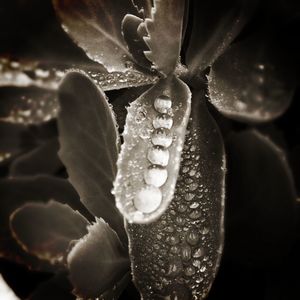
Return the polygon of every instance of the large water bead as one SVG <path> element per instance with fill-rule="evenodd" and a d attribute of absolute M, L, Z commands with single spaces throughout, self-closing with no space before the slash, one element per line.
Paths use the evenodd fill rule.
<path fill-rule="evenodd" d="M 161 146 L 167 148 L 171 145 L 173 140 L 172 135 L 169 129 L 163 128 L 157 128 L 153 133 L 151 137 L 151 140 L 154 145 Z"/>
<path fill-rule="evenodd" d="M 145 182 L 149 185 L 152 185 L 156 187 L 161 187 L 166 181 L 168 177 L 168 173 L 166 169 L 156 166 L 150 166 L 149 168 L 145 170 L 144 174 L 144 178 Z"/>
<path fill-rule="evenodd" d="M 166 149 L 160 147 L 154 146 L 148 150 L 148 154 L 147 157 L 150 162 L 155 165 L 163 166 L 164 167 L 168 165 L 169 159 L 169 151 Z"/>
<path fill-rule="evenodd" d="M 156 116 L 153 121 L 153 126 L 155 129 L 162 128 L 171 129 L 171 128 L 173 124 L 173 120 L 171 116 L 167 114 L 161 114 L 157 116 Z"/>
<path fill-rule="evenodd" d="M 170 110 L 172 106 L 172 102 L 170 98 L 164 95 L 162 95 L 155 99 L 154 103 L 154 107 L 156 110 L 157 111 L 161 113 L 166 113 Z"/>
<path fill-rule="evenodd" d="M 137 210 L 144 213 L 151 213 L 155 211 L 160 205 L 162 200 L 162 194 L 160 190 L 157 187 L 153 186 L 145 186 L 147 187 L 142 188 L 136 195 L 134 199 L 134 205 Z"/>

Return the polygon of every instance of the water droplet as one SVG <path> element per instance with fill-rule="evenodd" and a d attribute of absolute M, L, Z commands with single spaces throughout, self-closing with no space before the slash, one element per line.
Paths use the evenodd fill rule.
<path fill-rule="evenodd" d="M 170 252 L 173 254 L 178 254 L 180 251 L 180 247 L 176 245 L 175 245 L 170 248 Z"/>
<path fill-rule="evenodd" d="M 135 118 L 136 123 L 140 123 L 144 121 L 146 117 L 146 113 L 147 113 L 144 107 L 139 107 L 137 110 L 137 112 Z"/>
<path fill-rule="evenodd" d="M 189 261 L 191 258 L 191 253 L 192 251 L 189 245 L 183 245 L 181 249 L 181 256 L 184 262 L 185 261 Z"/>
<path fill-rule="evenodd" d="M 194 258 L 198 258 L 202 256 L 203 254 L 203 250 L 201 248 L 197 248 L 196 250 L 195 248 L 195 251 L 193 255 Z"/>
<path fill-rule="evenodd" d="M 186 201 L 190 201 L 196 196 L 192 193 L 186 193 L 185 195 L 185 199 Z"/>
<path fill-rule="evenodd" d="M 202 273 L 206 271 L 206 267 L 204 266 L 203 265 L 200 269 L 200 273 L 201 271 Z"/>
<path fill-rule="evenodd" d="M 164 149 L 156 146 L 151 148 L 150 148 L 148 152 L 148 156 L 147 157 L 150 162 L 155 165 L 166 166 L 168 165 L 169 157 L 169 151 L 166 149 Z"/>
<path fill-rule="evenodd" d="M 185 270 L 185 275 L 187 276 L 191 276 L 195 274 L 195 268 L 191 266 L 188 266 Z"/>
<path fill-rule="evenodd" d="M 197 268 L 200 268 L 201 264 L 200 260 L 194 260 L 193 262 L 193 266 Z"/>
<path fill-rule="evenodd" d="M 197 202 L 193 202 L 190 206 L 191 209 L 195 209 L 199 207 L 200 204 Z"/>
<path fill-rule="evenodd" d="M 199 219 L 199 218 L 201 215 L 202 214 L 200 210 L 193 210 L 189 215 L 190 218 L 194 220 Z"/>
<path fill-rule="evenodd" d="M 171 258 L 169 264 L 168 269 L 167 276 L 173 277 L 178 275 L 182 270 L 183 268 L 181 260 L 177 258 Z"/>
<path fill-rule="evenodd" d="M 164 95 L 161 95 L 161 96 L 155 99 L 154 103 L 154 107 L 158 112 L 163 113 L 167 113 L 170 109 L 172 106 L 172 102 L 170 98 Z"/>
<path fill-rule="evenodd" d="M 168 175 L 168 174 L 167 170 L 156 166 L 150 166 L 146 171 L 145 169 L 144 178 L 145 182 L 149 185 L 152 185 L 156 187 L 160 187 L 166 182 Z"/>
<path fill-rule="evenodd" d="M 187 237 L 186 238 L 188 243 L 193 246 L 197 244 L 199 240 L 199 238 L 200 238 L 198 233 L 194 231 L 190 231 L 187 235 Z"/>
<path fill-rule="evenodd" d="M 209 229 L 206 227 L 204 227 L 201 231 L 202 234 L 205 235 L 209 233 Z"/>
<path fill-rule="evenodd" d="M 184 225 L 186 220 L 180 216 L 177 216 L 175 222 L 176 220 L 176 223 L 180 226 Z"/>
<path fill-rule="evenodd" d="M 167 148 L 172 144 L 172 135 L 168 129 L 164 128 L 157 128 L 152 135 L 151 139 L 153 144 L 159 146 L 161 146 Z"/>
<path fill-rule="evenodd" d="M 178 212 L 182 213 L 186 211 L 187 210 L 187 206 L 183 204 L 180 204 L 177 209 L 178 211 Z"/>
<path fill-rule="evenodd" d="M 177 236 L 179 235 L 174 234 L 173 235 L 167 236 L 166 241 L 167 243 L 171 245 L 175 245 L 179 243 L 180 241 L 179 237 Z"/>
<path fill-rule="evenodd" d="M 165 114 L 161 114 L 161 115 L 156 116 L 153 121 L 153 126 L 155 129 L 162 128 L 171 129 L 171 128 L 173 124 L 173 120 L 169 115 Z"/>
<path fill-rule="evenodd" d="M 189 190 L 192 191 L 196 190 L 198 188 L 198 184 L 197 183 L 193 183 L 189 186 Z"/>
<path fill-rule="evenodd" d="M 146 186 L 141 190 L 137 193 L 134 199 L 134 205 L 136 209 L 144 213 L 150 213 L 156 210 L 159 206 L 162 200 L 162 196 L 161 191 L 157 188 L 153 186 Z"/>

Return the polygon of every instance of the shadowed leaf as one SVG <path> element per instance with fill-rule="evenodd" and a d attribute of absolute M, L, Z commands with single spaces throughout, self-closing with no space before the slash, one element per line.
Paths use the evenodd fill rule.
<path fill-rule="evenodd" d="M 135 14 L 136 10 L 130 0 L 118 0 L 114 1 L 100 0 L 53 0 L 56 11 L 63 23 L 63 27 L 66 31 L 86 52 L 90 58 L 104 65 L 110 71 L 124 71 L 127 69 L 126 62 L 132 61 L 131 56 L 126 47 L 121 31 L 121 23 L 125 15 L 129 13 Z"/>
<path fill-rule="evenodd" d="M 186 60 L 189 70 L 194 77 L 213 63 L 217 57 L 221 55 L 228 46 L 241 30 L 255 7 L 256 1 L 248 0 L 205 1 L 193 0 L 190 3 L 192 14 L 193 23 L 192 32 L 186 55 Z"/>
<path fill-rule="evenodd" d="M 48 260 L 52 263 L 62 263 L 65 257 L 71 241 L 74 240 L 79 239 L 87 233 L 87 229 L 88 221 L 81 215 L 69 207 L 68 205 L 59 203 L 54 201 L 51 201 L 45 204 L 41 203 L 27 203 L 13 212 L 10 218 L 10 226 L 14 236 L 25 251 L 31 254 L 35 255 L 41 259 Z"/>
<path fill-rule="evenodd" d="M 229 159 L 227 216 L 226 233 L 226 252 L 228 257 L 244 265 L 259 267 L 279 267 L 281 262 L 289 255 L 293 238 L 293 229 L 295 225 L 296 194 L 290 170 L 284 153 L 266 137 L 254 130 L 234 134 L 228 139 L 227 146 Z"/>
<path fill-rule="evenodd" d="M 69 73 L 61 84 L 59 91 L 59 101 L 61 109 L 58 117 L 59 137 L 61 149 L 59 154 L 68 171 L 69 179 L 79 193 L 81 200 L 86 206 L 95 216 L 104 218 L 110 225 L 122 238 L 126 239 L 124 230 L 123 221 L 114 203 L 114 198 L 111 193 L 112 185 L 116 172 L 116 163 L 118 152 L 117 146 L 118 134 L 116 128 L 116 124 L 112 110 L 108 103 L 105 94 L 97 88 L 90 79 L 79 73 Z"/>
<path fill-rule="evenodd" d="M 156 69 L 161 73 L 166 76 L 174 71 L 179 59 L 179 57 L 182 39 L 182 34 L 183 20 L 185 9 L 185 1 L 181 0 L 154 0 L 154 9 L 151 18 L 145 20 L 145 23 L 149 36 L 144 38 L 145 41 L 149 48 L 149 51 L 145 51 L 146 56 L 153 64 Z"/>
<path fill-rule="evenodd" d="M 129 269 L 129 262 L 126 251 L 116 233 L 101 219 L 97 219 L 96 223 L 88 227 L 89 233 L 75 244 L 68 256 L 68 263 L 71 281 L 74 287 L 74 292 L 77 296 L 87 298 L 93 298 L 98 297 L 105 292 L 113 288 L 117 282 L 123 278 L 125 274 Z"/>
<path fill-rule="evenodd" d="M 114 185 L 114 191 L 118 208 L 122 213 L 130 222 L 147 223 L 156 219 L 165 211 L 173 196 L 179 169 L 181 151 L 183 146 L 187 124 L 190 112 L 190 103 L 191 93 L 187 85 L 175 77 L 162 80 L 147 91 L 131 104 L 128 110 L 125 127 L 123 135 L 124 141 L 118 161 L 118 173 Z M 172 142 L 166 150 L 169 156 L 166 168 L 168 175 L 164 185 L 161 187 L 162 199 L 157 208 L 149 213 L 140 211 L 135 207 L 134 200 L 136 196 L 146 186 L 143 179 L 145 172 L 151 164 L 147 158 L 149 151 L 155 150 L 151 137 L 156 132 L 154 128 L 153 121 L 164 119 L 168 122 L 172 119 L 173 123 L 171 127 L 169 136 Z M 155 109 L 154 104 L 155 100 L 164 95 L 169 98 L 172 103 L 172 117 L 167 114 L 161 114 Z"/>
<path fill-rule="evenodd" d="M 282 72 L 282 68 L 272 61 L 271 55 L 273 50 L 266 37 L 252 38 L 236 44 L 227 50 L 214 64 L 211 70 L 209 78 L 209 85 L 210 101 L 221 113 L 230 118 L 242 121 L 251 122 L 258 122 L 269 121 L 281 115 L 288 107 L 292 99 L 294 92 L 294 88 L 289 83 Z"/>
<path fill-rule="evenodd" d="M 187 134 L 183 151 L 181 164 L 174 197 L 165 213 L 156 221 L 145 225 L 133 224 L 127 224 L 127 231 L 129 236 L 130 254 L 134 281 L 144 300 L 157 299 L 179 299 L 184 300 L 192 299 L 192 294 L 197 299 L 204 299 L 210 289 L 218 268 L 222 251 L 224 234 L 223 230 L 225 187 L 225 156 L 222 138 L 215 122 L 208 112 L 205 103 L 204 90 L 192 97 L 192 108 L 191 117 L 187 129 Z"/>

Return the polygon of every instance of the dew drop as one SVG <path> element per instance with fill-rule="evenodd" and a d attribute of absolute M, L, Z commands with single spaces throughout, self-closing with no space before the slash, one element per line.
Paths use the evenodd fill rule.
<path fill-rule="evenodd" d="M 198 233 L 194 231 L 190 231 L 187 235 L 187 237 L 186 238 L 188 243 L 193 246 L 197 244 L 199 240 L 199 238 L 200 238 Z"/>
<path fill-rule="evenodd" d="M 168 174 L 167 170 L 159 167 L 154 166 L 150 166 L 146 171 L 145 169 L 144 178 L 145 182 L 149 185 L 152 185 L 156 187 L 160 187 L 166 182 L 168 175 Z"/>
<path fill-rule="evenodd" d="M 176 220 L 176 223 L 180 226 L 184 225 L 186 221 L 185 218 L 180 217 L 182 216 L 177 216 L 175 222 Z"/>
<path fill-rule="evenodd" d="M 183 204 L 180 204 L 177 209 L 178 211 L 178 212 L 182 213 L 186 211 L 187 210 L 187 206 Z"/>
<path fill-rule="evenodd" d="M 167 148 L 172 144 L 172 136 L 169 129 L 164 128 L 157 128 L 152 135 L 151 140 L 154 145 L 161 146 Z"/>
<path fill-rule="evenodd" d="M 144 121 L 146 118 L 146 112 L 145 108 L 141 107 L 140 106 L 137 110 L 137 112 L 135 118 L 136 123 L 140 123 Z"/>
<path fill-rule="evenodd" d="M 180 251 L 180 247 L 176 245 L 175 245 L 170 248 L 170 252 L 173 254 L 178 254 Z"/>
<path fill-rule="evenodd" d="M 190 266 L 186 268 L 185 271 L 185 275 L 187 276 L 191 276 L 195 274 L 195 268 L 191 266 Z"/>
<path fill-rule="evenodd" d="M 181 252 L 181 256 L 184 262 L 185 261 L 189 261 L 191 259 L 191 255 L 192 251 L 189 245 L 184 245 L 183 247 L 182 245 Z"/>
<path fill-rule="evenodd" d="M 170 110 L 172 106 L 172 102 L 170 98 L 164 95 L 161 95 L 161 96 L 155 99 L 154 103 L 154 107 L 158 112 L 162 113 L 166 113 Z"/>
<path fill-rule="evenodd" d="M 186 201 L 190 201 L 196 196 L 192 193 L 186 193 L 185 196 L 184 195 Z"/>
<path fill-rule="evenodd" d="M 160 190 L 156 187 L 152 186 L 146 186 L 141 190 L 137 193 L 134 199 L 134 205 L 138 211 L 145 213 L 150 213 L 156 210 L 159 206 L 162 200 L 162 194 Z"/>
<path fill-rule="evenodd" d="M 169 151 L 165 149 L 158 147 L 153 147 L 149 149 L 147 158 L 151 163 L 155 165 L 166 166 L 168 165 L 169 157 Z"/>
<path fill-rule="evenodd" d="M 198 258 L 202 256 L 203 254 L 203 250 L 201 248 L 197 248 L 196 250 L 195 248 L 195 251 L 193 255 L 194 258 Z"/>
<path fill-rule="evenodd" d="M 194 220 L 199 219 L 199 218 L 201 215 L 202 214 L 200 210 L 193 210 L 189 215 L 190 218 Z"/>
<path fill-rule="evenodd" d="M 191 209 L 195 209 L 199 207 L 200 204 L 197 202 L 193 202 L 190 206 Z"/>
<path fill-rule="evenodd" d="M 169 115 L 165 114 L 161 114 L 161 115 L 156 116 L 153 121 L 153 126 L 155 129 L 162 128 L 171 129 L 171 128 L 173 124 L 173 120 Z"/>
<path fill-rule="evenodd" d="M 175 234 L 172 235 L 168 236 L 167 235 L 166 241 L 168 244 L 173 245 L 177 245 L 180 241 L 179 237 Z"/>

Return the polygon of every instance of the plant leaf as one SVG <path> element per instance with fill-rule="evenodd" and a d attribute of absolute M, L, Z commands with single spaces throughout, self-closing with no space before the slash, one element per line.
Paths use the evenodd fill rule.
<path fill-rule="evenodd" d="M 101 294 L 113 288 L 117 281 L 121 280 L 129 268 L 129 262 L 126 251 L 117 235 L 110 227 L 110 226 L 101 219 L 97 219 L 96 223 L 88 227 L 88 234 L 76 243 L 68 255 L 68 263 L 70 274 L 70 279 L 74 287 L 74 292 L 77 296 L 87 298 L 93 298 L 100 297 Z"/>
<path fill-rule="evenodd" d="M 268 42 L 266 37 L 262 36 L 261 38 L 254 37 L 234 45 L 229 49 L 216 61 L 211 70 L 209 80 L 209 85 L 210 101 L 221 113 L 230 118 L 247 122 L 262 122 L 269 121 L 281 115 L 287 109 L 291 102 L 294 91 L 293 87 L 284 76 L 280 67 L 271 58 L 273 49 Z"/>
<path fill-rule="evenodd" d="M 224 51 L 233 40 L 239 33 L 254 10 L 257 1 L 247 0 L 242 0 L 208 1 L 191 0 L 190 5 L 193 20 L 192 31 L 189 44 L 186 55 L 186 60 L 188 68 L 192 76 L 197 76 L 202 71 L 213 63 Z"/>
<path fill-rule="evenodd" d="M 223 225 L 224 218 L 225 178 L 225 153 L 222 138 L 215 122 L 210 115 L 206 108 L 204 91 L 200 91 L 192 98 L 192 113 L 187 129 L 187 134 L 174 198 L 167 210 L 157 221 L 146 225 L 134 224 L 127 224 L 127 231 L 129 236 L 130 254 L 134 282 L 145 300 L 156 299 L 192 299 L 192 295 L 197 299 L 205 299 L 215 277 L 220 261 L 223 245 L 224 232 Z"/>
<path fill-rule="evenodd" d="M 227 235 L 226 253 L 228 257 L 241 264 L 253 267 L 278 268 L 290 254 L 293 238 L 296 218 L 296 194 L 292 176 L 284 152 L 279 148 L 268 138 L 253 129 L 229 136 L 227 144 L 229 161 L 228 168 L 228 202 L 226 231 Z"/>
<path fill-rule="evenodd" d="M 126 241 L 122 217 L 115 206 L 114 199 L 111 193 L 112 185 L 116 172 L 116 164 L 118 153 L 117 143 L 118 141 L 118 136 L 115 119 L 112 110 L 107 101 L 105 94 L 96 87 L 90 79 L 79 73 L 69 73 L 62 83 L 59 89 L 59 101 L 61 109 L 58 117 L 59 139 L 61 148 L 59 154 L 68 171 L 69 179 L 79 193 L 81 200 L 91 212 L 98 217 L 103 217 L 118 234 Z"/>
<path fill-rule="evenodd" d="M 185 10 L 185 1 L 181 0 L 154 0 L 154 6 L 151 18 L 145 20 L 145 23 L 149 37 L 145 37 L 144 39 L 149 48 L 149 51 L 145 51 L 145 55 L 153 64 L 156 69 L 161 73 L 166 76 L 170 74 L 174 71 L 179 59 L 181 45 L 182 35 L 183 18 Z"/>
<path fill-rule="evenodd" d="M 59 203 L 54 201 L 50 201 L 46 204 L 40 203 L 27 203 L 13 212 L 10 218 L 10 226 L 15 238 L 25 251 L 45 260 L 49 260 L 53 264 L 58 263 L 62 263 L 65 257 L 71 241 L 77 239 L 79 239 L 87 233 L 87 229 L 88 221 L 79 213 L 71 209 L 68 205 Z"/>
<path fill-rule="evenodd" d="M 118 161 L 118 173 L 114 185 L 114 191 L 117 205 L 119 209 L 129 222 L 144 223 L 152 222 L 163 214 L 172 200 L 179 169 L 180 157 L 183 146 L 187 124 L 190 112 L 190 103 L 191 93 L 188 87 L 180 79 L 174 78 L 163 79 L 143 94 L 136 100 L 132 102 L 128 110 L 125 128 L 123 135 L 124 141 Z M 143 180 L 145 171 L 149 168 L 150 163 L 147 159 L 147 152 L 154 148 L 150 137 L 154 134 L 153 121 L 158 120 L 164 116 L 154 109 L 154 101 L 163 95 L 168 96 L 172 102 L 172 117 L 166 117 L 168 120 L 173 119 L 173 124 L 170 130 L 170 135 L 172 138 L 172 143 L 166 151 L 169 153 L 169 163 L 166 167 L 167 173 L 167 179 L 165 183 L 161 188 L 162 200 L 157 209 L 149 213 L 144 213 L 137 209 L 134 204 L 134 200 L 139 192 L 143 190 L 146 186 Z"/>
<path fill-rule="evenodd" d="M 104 0 L 78 0 L 74 1 L 66 0 L 53 0 L 54 6 L 58 15 L 61 19 L 65 30 L 86 52 L 90 58 L 102 64 L 110 71 L 124 71 L 127 69 L 126 62 L 133 60 L 127 48 L 121 32 L 121 23 L 124 17 L 128 13 L 135 14 L 136 10 L 130 0 L 117 0 L 113 2 Z"/>
<path fill-rule="evenodd" d="M 28 152 L 21 155 L 15 159 L 12 163 L 10 167 L 10 176 L 14 177 L 21 176 L 30 176 L 41 174 L 46 174 L 53 175 L 61 169 L 63 169 L 63 166 L 59 159 L 57 154 L 59 146 L 57 139 L 51 139 L 40 146 Z"/>
<path fill-rule="evenodd" d="M 144 40 L 142 35 L 141 37 L 138 31 L 139 26 L 144 22 L 144 20 L 138 17 L 133 15 L 127 14 L 124 18 L 122 22 L 122 30 L 124 38 L 132 55 L 134 58 L 139 64 L 139 65 L 150 69 L 151 65 L 150 61 L 145 57 L 144 51 L 145 51 L 149 50 Z"/>

